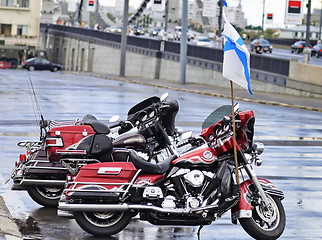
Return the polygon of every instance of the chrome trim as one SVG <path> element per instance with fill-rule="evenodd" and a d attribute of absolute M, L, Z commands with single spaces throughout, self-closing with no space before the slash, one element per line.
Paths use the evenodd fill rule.
<path fill-rule="evenodd" d="M 21 186 L 36 185 L 51 186 L 55 185 L 64 186 L 66 182 L 65 180 L 46 180 L 30 179 L 22 179 L 19 184 L 17 182 L 17 185 Z"/>
<path fill-rule="evenodd" d="M 55 153 L 57 154 L 66 155 L 84 155 L 88 152 L 85 150 L 68 150 L 56 149 Z"/>
<path fill-rule="evenodd" d="M 252 210 L 238 210 L 240 211 L 232 212 L 231 217 L 232 215 L 232 219 L 233 221 L 238 219 L 241 218 L 251 218 L 252 216 Z"/>
<path fill-rule="evenodd" d="M 25 168 L 29 170 L 32 169 L 37 169 L 52 170 L 66 170 L 67 172 L 67 168 L 63 167 L 44 167 L 30 166 L 26 166 Z"/>
<path fill-rule="evenodd" d="M 97 172 L 98 175 L 117 175 L 122 171 L 122 167 L 100 167 Z"/>
<path fill-rule="evenodd" d="M 217 205 L 211 206 L 209 205 L 204 207 L 192 208 L 165 208 L 154 206 L 145 205 L 131 204 L 124 203 L 118 204 L 72 204 L 64 202 L 59 202 L 58 208 L 59 210 L 68 211 L 78 211 L 93 212 L 116 211 L 142 210 L 149 211 L 153 211 L 162 213 L 185 214 L 189 214 L 210 209 L 218 207 Z"/>
<path fill-rule="evenodd" d="M 64 218 L 73 219 L 74 219 L 74 217 L 73 213 L 69 211 L 66 211 L 60 210 L 58 208 L 57 212 L 57 216 Z"/>
<path fill-rule="evenodd" d="M 38 147 L 42 145 L 42 141 L 29 140 L 26 140 L 18 142 L 17 146 L 18 145 L 20 147 Z"/>

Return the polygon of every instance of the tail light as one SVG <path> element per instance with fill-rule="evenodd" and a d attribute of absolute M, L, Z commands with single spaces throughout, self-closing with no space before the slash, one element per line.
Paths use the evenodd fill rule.
<path fill-rule="evenodd" d="M 27 159 L 26 154 L 20 154 L 19 157 L 19 161 L 21 162 L 25 162 Z"/>
<path fill-rule="evenodd" d="M 63 141 L 64 140 L 60 137 L 49 137 L 47 138 L 46 139 L 46 146 L 49 147 L 62 147 L 64 146 Z"/>

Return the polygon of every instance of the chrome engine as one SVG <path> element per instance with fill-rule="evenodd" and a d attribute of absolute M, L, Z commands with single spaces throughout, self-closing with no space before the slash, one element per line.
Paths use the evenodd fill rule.
<path fill-rule="evenodd" d="M 171 178 L 171 182 L 166 185 L 166 195 L 161 205 L 164 208 L 197 208 L 212 203 L 216 197 L 215 196 L 217 192 L 216 189 L 219 181 L 218 180 L 215 173 L 210 172 L 206 171 L 185 169 L 179 169 Z"/>

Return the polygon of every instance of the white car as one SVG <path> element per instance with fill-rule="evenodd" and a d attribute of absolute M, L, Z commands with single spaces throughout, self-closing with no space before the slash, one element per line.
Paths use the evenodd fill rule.
<path fill-rule="evenodd" d="M 212 41 L 209 38 L 201 36 L 200 37 L 196 37 L 193 41 L 194 44 L 198 46 L 213 47 L 214 47 L 214 45 Z"/>
<path fill-rule="evenodd" d="M 165 31 L 163 29 L 159 32 L 158 37 L 159 35 L 159 39 L 167 41 L 172 41 L 174 40 L 174 36 L 173 32 L 169 30 Z"/>

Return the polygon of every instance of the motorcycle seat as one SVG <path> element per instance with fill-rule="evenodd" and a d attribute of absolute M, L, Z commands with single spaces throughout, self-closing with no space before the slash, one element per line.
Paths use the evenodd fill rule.
<path fill-rule="evenodd" d="M 163 174 L 169 170 L 171 166 L 171 162 L 178 157 L 175 155 L 173 155 L 164 160 L 160 163 L 154 163 L 148 162 L 137 155 L 137 153 L 133 150 L 129 150 L 130 154 L 130 160 L 137 169 L 141 169 L 142 171 L 140 172 L 147 174 Z"/>
<path fill-rule="evenodd" d="M 84 124 L 85 125 L 90 125 L 94 129 L 96 133 L 103 134 L 109 134 L 110 132 L 110 128 L 108 126 L 101 122 L 96 119 L 97 118 L 90 114 L 88 114 L 83 117 L 82 121 Z"/>

